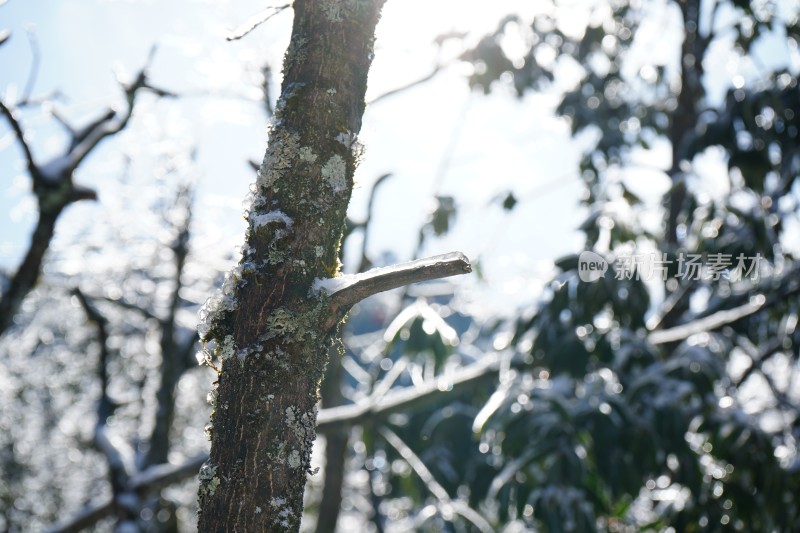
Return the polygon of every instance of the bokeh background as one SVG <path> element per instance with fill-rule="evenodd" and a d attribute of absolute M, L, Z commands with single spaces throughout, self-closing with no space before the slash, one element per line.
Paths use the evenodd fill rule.
<path fill-rule="evenodd" d="M 332 362 L 322 390 L 321 427 L 303 529 L 309 531 L 792 531 L 800 529 L 797 445 L 800 390 L 797 342 L 798 275 L 797 150 L 800 104 L 797 82 L 800 3 L 791 0 L 499 1 L 388 1 L 379 26 L 362 133 L 365 152 L 356 176 L 342 261 L 345 273 L 458 249 L 474 260 L 474 275 L 377 296 L 354 309 L 345 332 L 346 355 Z M 0 530 L 92 530 L 189 531 L 195 529 L 195 474 L 209 445 L 204 434 L 213 369 L 197 365 L 196 312 L 237 260 L 244 233 L 243 203 L 264 153 L 291 24 L 292 8 L 249 1 L 0 1 L 0 98 L 9 111 L 0 118 L 0 266 L 6 303 L 41 221 L 43 184 L 97 127 L 117 128 L 92 147 L 68 179 L 95 192 L 98 199 L 70 202 L 59 215 L 38 279 L 0 338 Z M 610 260 L 657 251 L 671 266 L 665 279 L 626 274 L 614 266 L 597 283 L 580 282 L 578 253 L 591 249 Z M 730 258 L 721 275 L 682 276 L 679 258 L 688 253 Z M 41 174 L 37 183 L 12 124 L 13 116 Z M 733 275 L 737 257 L 761 259 L 744 279 Z M 237 27 L 274 15 L 238 40 L 228 40 Z M 368 405 L 373 415 L 351 415 Z"/>

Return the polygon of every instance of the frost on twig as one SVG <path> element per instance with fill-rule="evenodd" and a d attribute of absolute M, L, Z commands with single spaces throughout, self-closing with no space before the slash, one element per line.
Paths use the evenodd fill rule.
<path fill-rule="evenodd" d="M 467 257 L 460 251 L 385 267 L 376 268 L 360 274 L 342 276 L 334 278 L 316 279 L 313 288 L 314 292 L 323 292 L 330 296 L 328 307 L 331 312 L 327 326 L 331 327 L 356 303 L 375 294 L 407 285 L 471 272 L 471 265 Z"/>

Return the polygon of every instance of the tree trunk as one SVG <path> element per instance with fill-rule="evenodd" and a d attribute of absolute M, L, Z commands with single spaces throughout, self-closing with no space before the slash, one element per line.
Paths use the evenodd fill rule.
<path fill-rule="evenodd" d="M 212 394 L 211 456 L 200 472 L 199 531 L 298 531 L 303 510 L 303 493 L 314 439 L 319 385 L 335 335 L 326 296 L 312 294 L 313 279 L 333 277 L 339 268 L 338 252 L 358 154 L 355 138 L 361 127 L 368 70 L 373 56 L 374 29 L 384 0 L 295 0 L 292 38 L 284 60 L 284 80 L 268 147 L 255 188 L 243 256 L 238 267 L 228 275 L 222 289 L 201 311 L 200 334 L 220 363 L 217 389 Z"/>
<path fill-rule="evenodd" d="M 679 218 L 686 198 L 686 185 L 680 165 L 687 159 L 687 149 L 694 136 L 694 129 L 698 122 L 698 104 L 704 96 L 704 89 L 702 79 L 704 73 L 703 64 L 707 47 L 711 37 L 700 35 L 700 0 L 677 0 L 683 18 L 684 36 L 681 46 L 681 65 L 680 90 L 677 96 L 677 107 L 672 114 L 668 136 L 672 145 L 672 160 L 669 174 L 673 184 L 667 198 L 666 241 L 674 250 L 679 244 L 678 226 L 680 222 Z"/>

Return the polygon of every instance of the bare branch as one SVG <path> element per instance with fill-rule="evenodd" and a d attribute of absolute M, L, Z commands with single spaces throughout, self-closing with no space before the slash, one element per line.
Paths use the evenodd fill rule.
<path fill-rule="evenodd" d="M 20 101 L 20 105 L 25 105 L 31 102 L 31 97 L 38 77 L 41 60 L 41 55 L 35 33 L 31 27 L 26 29 L 32 56 L 32 61 L 28 78 Z"/>
<path fill-rule="evenodd" d="M 293 5 L 291 3 L 278 6 L 274 6 L 268 7 L 248 18 L 245 22 L 229 33 L 225 40 L 232 41 L 240 39 L 249 33 L 257 27 L 288 8 L 289 8 Z"/>
<path fill-rule="evenodd" d="M 186 259 L 189 251 L 188 247 L 190 232 L 192 189 L 188 183 L 178 190 L 173 211 L 182 210 L 184 215 L 175 228 L 177 234 L 172 246 L 175 265 L 174 286 L 170 299 L 169 310 L 165 318 L 159 322 L 161 332 L 160 347 L 161 351 L 160 382 L 156 395 L 157 405 L 155 420 L 149 442 L 149 448 L 143 465 L 148 466 L 167 462 L 170 443 L 169 437 L 175 410 L 175 388 L 183 373 L 187 368 L 183 346 L 179 346 L 176 340 L 176 317 L 180 301 L 181 281 Z"/>
<path fill-rule="evenodd" d="M 35 162 L 32 152 L 25 139 L 24 132 L 14 112 L 10 108 L 6 106 L 4 102 L 0 99 L 0 112 L 5 115 L 16 135 L 17 139 L 21 146 L 26 157 L 28 169 L 32 176 L 38 175 L 38 168 Z"/>
<path fill-rule="evenodd" d="M 178 465 L 165 464 L 153 466 L 133 476 L 129 479 L 128 491 L 137 493 L 141 498 L 154 493 L 172 484 L 179 482 L 196 475 L 202 465 L 208 458 L 207 454 L 200 454 Z M 101 503 L 88 506 L 72 519 L 64 523 L 52 527 L 47 531 L 51 533 L 76 533 L 111 515 L 113 511 L 113 501 L 109 499 Z"/>
<path fill-rule="evenodd" d="M 150 51 L 146 65 L 141 69 L 131 83 L 120 82 L 125 94 L 128 107 L 122 115 L 108 111 L 104 117 L 109 117 L 105 120 L 100 120 L 92 124 L 85 130 L 79 134 L 81 137 L 69 153 L 69 162 L 67 169 L 70 173 L 97 147 L 102 140 L 123 130 L 127 126 L 133 112 L 136 98 L 140 90 L 148 90 L 161 97 L 176 97 L 174 93 L 154 86 L 150 83 L 147 74 L 147 69 L 155 53 L 155 46 Z"/>
<path fill-rule="evenodd" d="M 429 492 L 441 502 L 450 503 L 450 497 L 446 490 L 438 482 L 424 463 L 400 437 L 387 427 L 383 427 L 378 430 L 381 435 L 401 456 L 411 467 L 426 486 Z"/>
<path fill-rule="evenodd" d="M 358 270 L 362 272 L 371 267 L 372 265 L 367 256 L 367 251 L 370 223 L 372 218 L 376 194 L 378 189 L 388 178 L 392 177 L 391 172 L 380 176 L 372 185 L 368 201 L 367 212 L 366 219 L 360 224 L 363 234 L 361 252 L 361 257 Z"/>
<path fill-rule="evenodd" d="M 766 298 L 759 293 L 746 304 L 731 309 L 719 311 L 706 317 L 670 329 L 653 331 L 648 336 L 648 341 L 652 344 L 663 344 L 685 340 L 693 335 L 714 330 L 756 313 L 766 304 Z"/>
<path fill-rule="evenodd" d="M 107 330 L 108 320 L 102 314 L 77 286 L 71 291 L 77 298 L 87 316 L 89 321 L 96 325 L 97 333 L 97 338 L 100 349 L 100 353 L 98 365 L 98 375 L 101 385 L 101 398 L 107 398 L 107 375 L 106 370 L 109 357 L 109 353 L 107 343 L 108 335 Z"/>
<path fill-rule="evenodd" d="M 101 298 L 106 301 L 116 305 L 124 309 L 134 311 L 141 314 L 145 318 L 157 320 L 161 319 L 153 312 L 139 305 L 119 297 L 116 299 L 105 296 L 91 296 L 95 299 Z"/>
<path fill-rule="evenodd" d="M 443 65 L 437 64 L 431 72 L 424 76 L 418 79 L 396 88 L 388 91 L 376 97 L 367 104 L 369 105 L 374 104 L 384 99 L 422 84 L 432 79 L 443 69 Z"/>
<path fill-rule="evenodd" d="M 410 387 L 386 394 L 380 393 L 358 404 L 320 410 L 317 419 L 317 430 L 321 433 L 328 433 L 369 421 L 375 422 L 384 419 L 393 413 L 414 407 L 420 404 L 429 404 L 433 398 L 439 396 L 443 398 L 469 390 L 485 380 L 495 379 L 503 363 L 502 353 L 496 353 L 485 356 L 477 362 L 460 369 L 449 376 L 442 376 L 420 387 Z M 208 454 L 201 454 L 180 465 L 161 465 L 153 466 L 129 478 L 129 489 L 143 497 L 197 474 L 198 470 L 208 458 Z M 48 530 L 51 533 L 60 533 L 77 532 L 112 514 L 112 501 L 108 501 L 88 507 L 67 523 L 55 526 Z"/>
<path fill-rule="evenodd" d="M 114 119 L 117 113 L 114 109 L 108 109 L 100 116 L 85 126 L 79 129 L 73 129 L 66 124 L 66 121 L 60 120 L 72 133 L 72 139 L 71 148 L 75 148 L 79 144 L 85 140 L 89 135 L 104 123 L 109 122 Z"/>
<path fill-rule="evenodd" d="M 681 341 L 694 334 L 715 330 L 765 309 L 786 302 L 789 297 L 797 295 L 800 291 L 800 266 L 794 263 L 787 266 L 780 275 L 762 279 L 759 284 L 751 289 L 720 298 L 710 303 L 700 316 L 695 317 L 688 323 L 664 330 L 651 330 L 647 340 L 653 344 L 661 344 Z M 664 323 L 663 318 L 660 323 Z"/>
<path fill-rule="evenodd" d="M 471 272 L 471 265 L 466 256 L 459 252 L 451 253 L 403 263 L 387 267 L 376 268 L 361 274 L 344 276 L 322 280 L 318 287 L 326 291 L 330 296 L 328 307 L 330 311 L 326 330 L 335 325 L 354 304 L 372 295 L 407 285 Z"/>
<path fill-rule="evenodd" d="M 32 290 L 39 278 L 44 257 L 54 233 L 56 221 L 65 207 L 74 202 L 86 199 L 96 199 L 95 190 L 73 184 L 73 172 L 103 139 L 120 131 L 126 127 L 132 114 L 137 92 L 142 89 L 150 90 L 161 96 L 173 96 L 169 92 L 153 87 L 147 80 L 146 67 L 141 70 L 133 83 L 124 86 L 129 109 L 120 116 L 110 112 L 81 132 L 75 132 L 72 144 L 64 154 L 55 157 L 44 165 L 37 165 L 30 148 L 25 141 L 24 132 L 13 111 L 0 100 L 0 111 L 9 121 L 23 149 L 39 207 L 39 219 L 24 260 L 12 278 L 0 300 L 0 336 L 12 324 L 14 316 L 26 295 Z M 154 56 L 151 50 L 150 59 Z"/>
<path fill-rule="evenodd" d="M 485 519 L 463 502 L 451 499 L 448 493 L 436 479 L 424 463 L 402 439 L 387 427 L 383 427 L 378 430 L 384 438 L 403 458 L 425 484 L 429 491 L 439 502 L 439 507 L 448 507 L 470 522 L 483 533 L 493 533 L 493 528 Z"/>
<path fill-rule="evenodd" d="M 23 261 L 15 274 L 14 274 L 0 300 L 0 336 L 13 324 L 13 318 L 25 297 L 35 285 L 38 279 L 45 252 L 48 248 L 53 235 L 58 212 L 40 212 L 38 221 L 32 237 L 30 246 Z"/>
<path fill-rule="evenodd" d="M 363 402 L 334 408 L 320 410 L 317 419 L 317 432 L 326 433 L 343 426 L 352 426 L 366 421 L 375 422 L 396 412 L 409 409 L 420 404 L 429 404 L 433 398 L 444 393 L 455 394 L 471 389 L 484 380 L 495 379 L 501 367 L 502 359 L 500 354 L 494 353 L 485 356 L 478 361 L 460 369 L 450 375 L 441 376 L 421 386 L 404 388 L 388 393 L 378 392 Z"/>
<path fill-rule="evenodd" d="M 97 420 L 94 435 L 94 445 L 105 457 L 108 464 L 110 482 L 112 489 L 113 501 L 118 503 L 114 507 L 119 519 L 126 520 L 134 517 L 139 510 L 120 504 L 122 495 L 126 493 L 129 478 L 133 468 L 132 461 L 126 459 L 122 444 L 111 436 L 108 431 L 107 422 L 118 406 L 108 395 L 108 374 L 107 369 L 109 354 L 107 342 L 108 336 L 107 329 L 108 321 L 93 304 L 85 296 L 79 288 L 75 288 L 72 293 L 77 297 L 87 316 L 88 320 L 96 326 L 100 352 L 97 367 L 98 377 L 101 383 L 101 395 L 97 405 Z M 132 459 L 132 453 L 127 453 L 127 459 Z"/>

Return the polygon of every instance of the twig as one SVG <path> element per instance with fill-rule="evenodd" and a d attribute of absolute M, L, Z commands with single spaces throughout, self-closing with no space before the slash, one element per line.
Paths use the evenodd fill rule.
<path fill-rule="evenodd" d="M 445 392 L 456 394 L 474 387 L 483 380 L 494 379 L 500 370 L 502 361 L 500 354 L 494 353 L 485 356 L 478 361 L 460 369 L 448 376 L 441 376 L 421 386 L 403 388 L 386 394 L 380 392 L 359 403 L 328 409 L 320 410 L 317 419 L 317 432 L 324 433 L 335 430 L 343 425 L 348 426 L 356 425 L 368 420 L 372 422 L 383 419 L 396 412 L 409 409 L 420 404 L 429 404 L 434 397 Z"/>
<path fill-rule="evenodd" d="M 490 533 L 494 531 L 490 524 L 481 516 L 467 505 L 458 500 L 452 500 L 446 490 L 438 482 L 424 463 L 404 441 L 388 427 L 383 427 L 378 430 L 385 440 L 400 454 L 426 486 L 428 490 L 439 502 L 439 507 L 448 507 L 471 523 L 483 533 Z"/>
<path fill-rule="evenodd" d="M 292 7 L 291 3 L 278 6 L 274 6 L 268 7 L 248 18 L 245 22 L 229 33 L 225 40 L 232 41 L 240 39 L 249 33 L 257 27 L 288 8 Z"/>
<path fill-rule="evenodd" d="M 420 78 L 404 85 L 388 91 L 376 97 L 369 102 L 368 105 L 372 105 L 384 99 L 422 84 L 434 78 L 443 68 L 442 64 L 437 64 L 431 72 Z"/>
<path fill-rule="evenodd" d="M 450 497 L 446 490 L 441 486 L 424 463 L 400 437 L 387 427 L 382 427 L 378 430 L 381 435 L 403 458 L 415 472 L 419 478 L 423 481 L 431 494 L 437 499 L 443 502 L 450 503 Z"/>
<path fill-rule="evenodd" d="M 0 101 L 0 111 L 5 115 L 16 135 L 17 139 L 21 146 L 25 155 L 29 172 L 31 173 L 32 177 L 38 176 L 38 168 L 36 164 L 31 150 L 25 139 L 24 132 L 14 112 L 9 108 L 5 104 L 1 99 Z"/>
<path fill-rule="evenodd" d="M 375 198 L 378 189 L 388 178 L 392 177 L 391 172 L 380 176 L 372 185 L 368 201 L 367 212 L 366 219 L 357 226 L 362 227 L 363 239 L 362 237 L 361 256 L 358 271 L 362 272 L 372 267 L 372 264 L 367 255 L 367 249 L 370 225 L 372 218 Z"/>
<path fill-rule="evenodd" d="M 22 96 L 21 100 L 19 105 L 25 105 L 29 103 L 38 77 L 41 59 L 41 55 L 37 40 L 34 31 L 30 28 L 26 28 L 27 33 L 32 55 L 32 61 L 29 74 Z"/>
<path fill-rule="evenodd" d="M 109 353 L 107 343 L 108 336 L 107 329 L 108 321 L 85 295 L 80 288 L 76 287 L 71 291 L 77 298 L 87 316 L 88 320 L 96 325 L 98 342 L 100 349 L 100 353 L 98 365 L 98 375 L 101 385 L 101 398 L 107 398 L 107 374 L 106 370 L 109 357 Z"/>
<path fill-rule="evenodd" d="M 326 331 L 339 322 L 352 305 L 372 295 L 407 285 L 472 272 L 469 260 L 460 252 L 451 253 L 408 262 L 388 267 L 376 268 L 361 274 L 324 279 L 319 286 L 330 295 L 328 321 L 325 325 Z"/>

